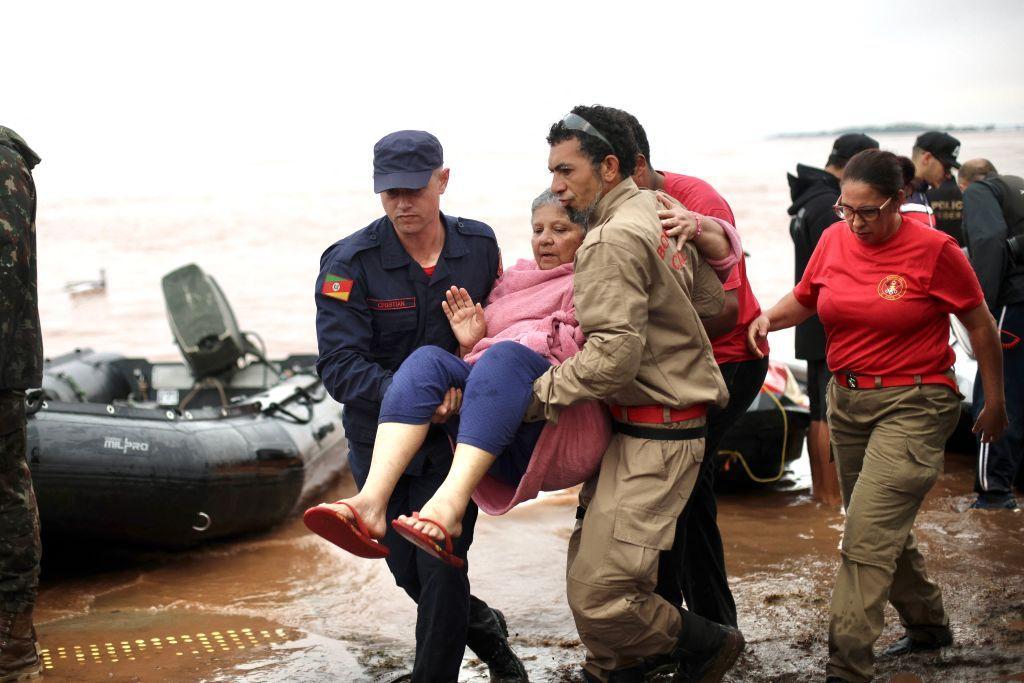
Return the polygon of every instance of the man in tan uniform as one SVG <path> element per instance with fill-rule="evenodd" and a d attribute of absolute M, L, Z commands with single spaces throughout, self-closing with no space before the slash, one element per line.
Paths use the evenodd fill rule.
<path fill-rule="evenodd" d="M 629 127 L 614 109 L 580 106 L 551 128 L 549 166 L 553 176 L 551 188 L 574 220 L 588 226 L 587 235 L 575 258 L 574 292 L 577 315 L 588 341 L 578 354 L 535 380 L 533 410 L 554 421 L 560 409 L 582 400 L 599 399 L 610 405 L 615 431 L 597 476 L 582 487 L 577 526 L 570 540 L 566 592 L 581 639 L 588 651 L 583 673 L 587 681 L 640 681 L 655 668 L 680 669 L 689 680 L 717 681 L 734 662 L 745 645 L 740 632 L 680 610 L 654 593 L 660 551 L 671 549 L 676 522 L 695 483 L 704 449 L 705 415 L 707 405 L 725 406 L 728 395 L 694 304 L 694 276 L 701 258 L 689 243 L 679 249 L 663 232 L 658 216 L 659 203 L 654 193 L 639 190 L 630 177 L 638 148 Z M 721 285 L 716 298 L 721 308 Z"/>

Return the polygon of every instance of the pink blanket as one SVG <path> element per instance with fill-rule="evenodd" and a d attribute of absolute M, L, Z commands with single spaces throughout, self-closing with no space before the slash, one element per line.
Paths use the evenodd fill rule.
<path fill-rule="evenodd" d="M 534 261 L 522 259 L 505 272 L 492 291 L 484 311 L 488 336 L 481 340 L 464 359 L 473 365 L 487 349 L 500 341 L 513 341 L 523 344 L 546 358 L 554 365 L 577 353 L 585 341 L 575 316 L 573 301 L 573 264 L 565 264 L 549 270 L 540 270 Z"/>
<path fill-rule="evenodd" d="M 488 334 L 464 359 L 472 365 L 488 348 L 501 341 L 514 341 L 525 345 L 545 357 L 553 364 L 558 364 L 578 352 L 585 341 L 575 316 L 572 285 L 573 267 L 570 263 L 542 272 L 532 260 L 523 259 L 507 270 L 494 288 L 484 310 Z M 596 472 L 611 435 L 609 418 L 606 409 L 599 402 L 589 401 L 569 407 L 561 412 L 557 424 L 549 422 L 543 429 L 527 469 L 518 486 L 514 487 L 486 475 L 473 493 L 473 500 L 487 513 L 493 515 L 503 514 L 520 502 L 534 498 L 542 490 L 560 490 L 587 480 Z"/>

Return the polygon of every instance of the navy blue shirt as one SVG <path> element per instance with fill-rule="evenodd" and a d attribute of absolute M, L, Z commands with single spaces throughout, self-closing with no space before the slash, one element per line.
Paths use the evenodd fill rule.
<path fill-rule="evenodd" d="M 466 288 L 475 302 L 484 302 L 500 272 L 500 256 L 493 229 L 481 222 L 441 215 L 446 239 L 432 276 L 428 276 L 400 243 L 390 220 L 385 216 L 329 247 L 321 257 L 321 269 L 316 282 L 316 323 L 319 354 L 317 369 L 326 389 L 334 399 L 344 404 L 343 421 L 347 438 L 364 448 L 352 448 L 350 457 L 367 457 L 367 462 L 352 462 L 353 468 L 368 468 L 369 448 L 374 441 L 381 401 L 396 369 L 419 346 L 434 345 L 455 353 L 459 347 L 441 307 L 445 292 L 453 285 Z M 451 458 L 450 445 L 442 429 L 432 428 L 426 443 L 406 472 L 419 475 L 426 457 Z"/>

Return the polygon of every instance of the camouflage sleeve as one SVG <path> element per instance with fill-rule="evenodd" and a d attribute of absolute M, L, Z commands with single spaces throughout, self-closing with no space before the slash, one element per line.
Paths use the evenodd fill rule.
<path fill-rule="evenodd" d="M 14 313 L 13 307 L 18 307 L 24 296 L 23 292 L 30 280 L 31 251 L 35 213 L 35 193 L 30 174 L 20 155 L 4 145 L 0 145 L 0 315 L 6 323 Z"/>
<path fill-rule="evenodd" d="M 35 228 L 36 198 L 35 187 L 28 167 L 20 154 L 6 145 L 0 144 L 0 388 L 26 388 L 37 385 L 42 353 L 39 327 L 36 282 Z"/>

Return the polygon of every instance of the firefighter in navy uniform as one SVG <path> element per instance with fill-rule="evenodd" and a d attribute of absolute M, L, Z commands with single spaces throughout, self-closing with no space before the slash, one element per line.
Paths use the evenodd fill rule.
<path fill-rule="evenodd" d="M 382 138 L 374 147 L 374 190 L 380 195 L 387 215 L 329 247 L 323 255 L 316 285 L 318 357 L 317 367 L 327 391 L 344 406 L 343 421 L 349 445 L 349 463 L 358 487 L 362 487 L 368 474 L 381 400 L 396 369 L 415 348 L 431 344 L 455 353 L 459 347 L 441 307 L 445 291 L 454 285 L 466 288 L 475 301 L 485 301 L 501 270 L 499 250 L 492 230 L 484 223 L 440 214 L 439 203 L 448 181 L 440 143 L 433 135 L 420 131 L 398 131 Z M 397 583 L 417 603 L 416 656 L 412 681 L 456 681 L 466 644 L 490 667 L 492 681 L 526 681 L 525 669 L 508 646 L 503 616 L 470 594 L 466 569 L 456 569 L 401 541 L 389 524 L 383 542 L 391 551 L 386 561 Z M 450 468 L 452 451 L 445 433 L 437 425 L 400 480 L 388 504 L 387 521 L 420 509 L 436 490 Z M 455 552 L 464 559 L 471 543 L 478 509 L 471 503 L 463 523 L 463 534 L 455 541 Z"/>

